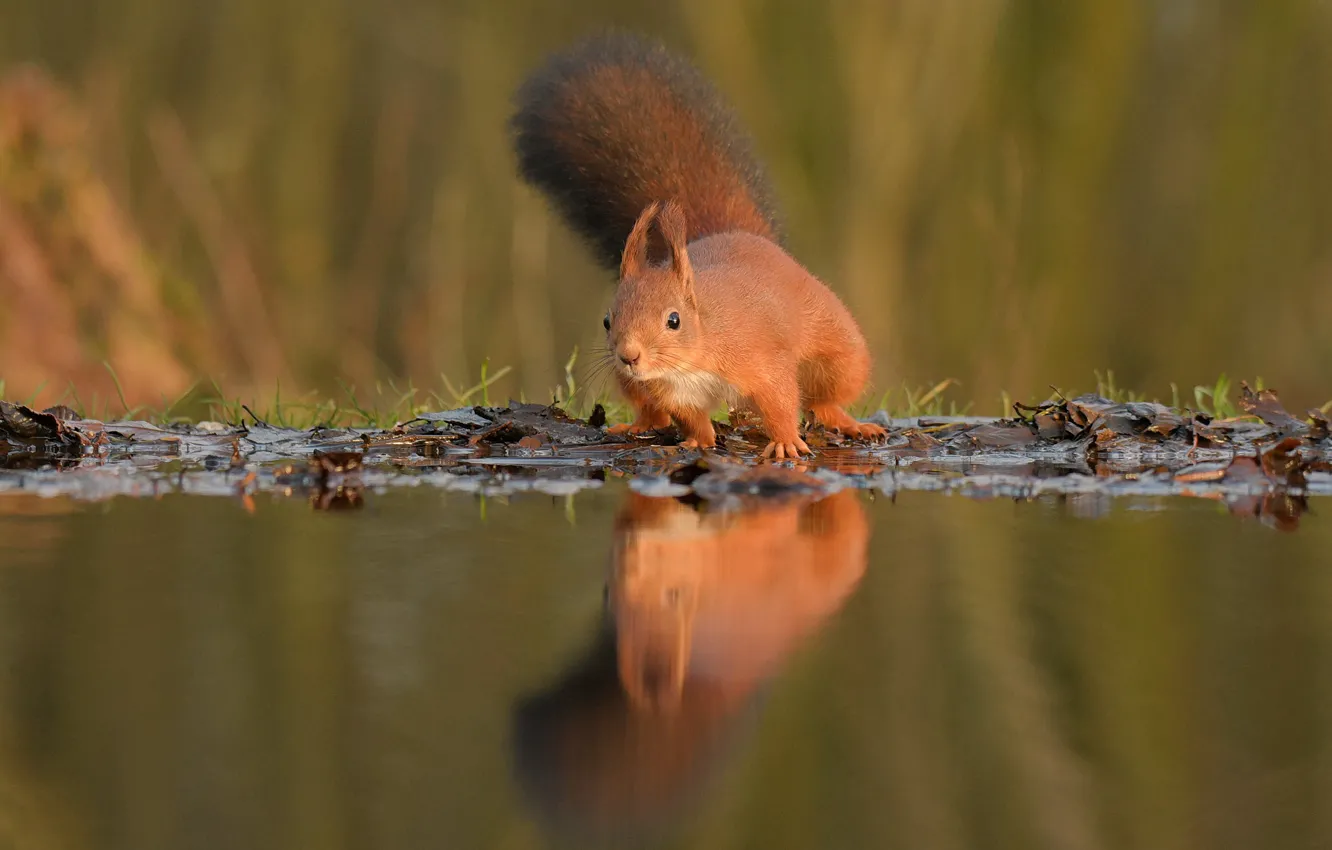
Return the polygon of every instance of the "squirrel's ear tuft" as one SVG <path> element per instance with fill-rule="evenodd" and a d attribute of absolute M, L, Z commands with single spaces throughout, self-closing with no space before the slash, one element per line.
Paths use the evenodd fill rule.
<path fill-rule="evenodd" d="M 660 206 L 657 202 L 653 202 L 643 210 L 633 227 L 624 247 L 620 269 L 620 277 L 621 281 L 637 276 L 643 272 L 648 264 L 647 253 L 650 228 Z"/>
<path fill-rule="evenodd" d="M 683 207 L 676 200 L 668 200 L 662 207 L 657 219 L 658 228 L 669 251 L 673 273 L 686 285 L 692 284 L 692 271 L 687 251 L 687 224 Z"/>

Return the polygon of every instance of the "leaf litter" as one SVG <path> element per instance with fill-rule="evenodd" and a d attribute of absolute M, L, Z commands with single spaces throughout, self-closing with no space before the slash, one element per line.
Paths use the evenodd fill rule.
<path fill-rule="evenodd" d="M 737 414 L 718 424 L 717 451 L 682 450 L 674 427 L 630 438 L 607 434 L 600 408 L 584 421 L 554 406 L 513 402 L 501 407 L 476 406 L 423 414 L 388 429 L 278 427 L 265 422 L 176 424 L 82 419 L 69 407 L 38 410 L 0 400 L 0 492 L 23 492 L 85 500 L 184 493 L 233 496 L 252 508 L 255 493 L 304 496 L 317 509 L 359 508 L 367 493 L 399 486 L 425 486 L 501 496 L 525 491 L 565 496 L 621 476 L 645 494 L 687 495 L 706 500 L 761 499 L 848 487 L 866 488 L 888 495 L 910 490 L 941 490 L 978 498 L 1065 498 L 1093 515 L 1121 496 L 1188 496 L 1222 501 L 1235 515 L 1254 516 L 1278 528 L 1295 528 L 1310 496 L 1332 494 L 1332 437 L 1326 415 L 1314 409 L 1301 418 L 1286 410 L 1273 390 L 1241 387 L 1240 416 L 1224 418 L 1150 402 L 1118 402 L 1091 394 L 1015 406 L 1007 418 L 957 417 L 871 418 L 889 430 L 885 443 L 847 440 L 814 424 L 805 437 L 815 457 L 781 464 L 757 459 L 766 439 L 755 422 Z"/>

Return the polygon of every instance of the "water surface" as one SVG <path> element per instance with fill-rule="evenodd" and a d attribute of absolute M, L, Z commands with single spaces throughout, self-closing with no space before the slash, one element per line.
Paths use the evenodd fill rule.
<path fill-rule="evenodd" d="M 8 845 L 43 848 L 486 847 L 1313 847 L 1332 839 L 1331 584 L 1329 500 L 1316 497 L 1294 533 L 1282 533 L 1204 500 L 1121 498 L 1092 513 L 1058 496 L 1023 503 L 917 491 L 872 499 L 861 491 L 730 514 L 635 495 L 616 480 L 568 498 L 528 493 L 504 500 L 418 487 L 368 495 L 360 511 L 317 512 L 302 500 L 259 493 L 249 514 L 240 500 L 177 495 L 89 504 L 11 494 L 0 500 L 0 823 Z"/>

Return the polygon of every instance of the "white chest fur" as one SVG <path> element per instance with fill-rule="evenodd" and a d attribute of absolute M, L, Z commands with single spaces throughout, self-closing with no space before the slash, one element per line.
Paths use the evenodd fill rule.
<path fill-rule="evenodd" d="M 668 405 L 674 408 L 687 408 L 711 411 L 723 400 L 728 400 L 733 393 L 732 389 L 728 383 L 718 376 L 710 372 L 684 369 L 672 371 L 656 379 L 661 396 Z"/>

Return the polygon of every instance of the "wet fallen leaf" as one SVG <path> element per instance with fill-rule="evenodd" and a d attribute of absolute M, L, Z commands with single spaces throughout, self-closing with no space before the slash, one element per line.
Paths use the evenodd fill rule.
<path fill-rule="evenodd" d="M 931 435 L 915 429 L 905 431 L 903 435 L 907 440 L 910 448 L 920 451 L 927 451 L 942 447 L 943 445 L 942 441 Z"/>
<path fill-rule="evenodd" d="M 1184 426 L 1185 418 L 1173 410 L 1160 405 L 1154 405 L 1157 409 L 1153 411 L 1148 431 L 1166 437 L 1173 435 L 1177 430 Z"/>
<path fill-rule="evenodd" d="M 26 441 L 35 441 L 46 440 L 64 442 L 70 441 L 67 431 L 58 418 L 50 413 L 36 411 L 24 405 L 0 401 L 0 438 L 10 438 Z"/>
<path fill-rule="evenodd" d="M 1310 422 L 1309 439 L 1315 441 L 1324 441 L 1329 439 L 1331 435 L 1329 429 L 1329 420 L 1322 410 L 1317 408 L 1313 408 L 1308 411 L 1308 415 Z"/>
<path fill-rule="evenodd" d="M 951 448 L 958 448 L 958 440 L 964 440 L 974 447 L 983 448 L 1011 449 L 1029 445 L 1037 441 L 1039 434 L 1032 431 L 1030 426 L 1020 422 L 993 422 L 970 428 L 949 444 Z"/>
<path fill-rule="evenodd" d="M 811 449 L 823 449 L 833 446 L 843 444 L 840 436 L 830 432 L 819 424 L 818 426 L 808 427 L 804 440 Z"/>
<path fill-rule="evenodd" d="M 1266 389 L 1254 392 L 1245 382 L 1241 382 L 1241 395 L 1239 403 L 1243 410 L 1258 417 L 1266 424 L 1278 429 L 1283 433 L 1302 432 L 1307 430 L 1308 426 L 1288 413 L 1280 403 L 1274 390 Z"/>
<path fill-rule="evenodd" d="M 1093 395 L 1082 395 L 1068 402 L 1071 421 L 1100 432 L 1105 430 L 1124 435 L 1141 435 L 1145 433 L 1163 437 L 1169 437 L 1184 424 L 1183 417 L 1166 406 L 1151 402 L 1132 402 L 1118 403 Z"/>
<path fill-rule="evenodd" d="M 61 404 L 46 408 L 42 412 L 55 417 L 60 420 L 69 421 L 81 420 L 82 418 L 74 409 L 66 405 Z"/>
<path fill-rule="evenodd" d="M 483 443 L 495 444 L 518 443 L 532 433 L 529 429 L 510 420 L 506 419 L 495 423 L 473 434 L 468 440 L 468 444 L 473 446 Z"/>
<path fill-rule="evenodd" d="M 1036 413 L 1033 419 L 1040 439 L 1050 440 L 1057 439 L 1066 435 L 1066 430 L 1068 423 L 1067 417 L 1061 410 L 1043 410 Z"/>

